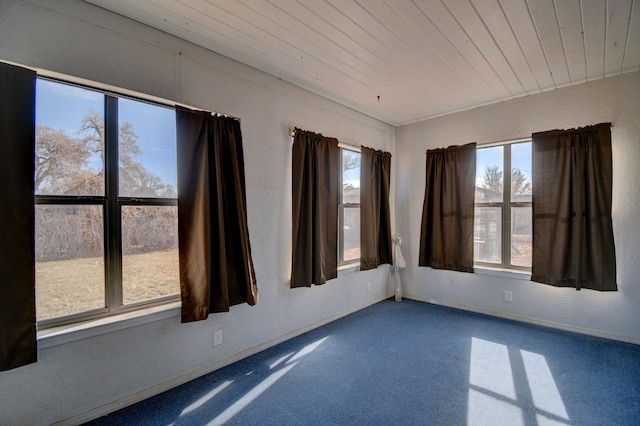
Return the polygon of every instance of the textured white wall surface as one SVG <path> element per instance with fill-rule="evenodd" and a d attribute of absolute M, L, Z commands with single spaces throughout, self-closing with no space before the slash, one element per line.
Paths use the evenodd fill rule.
<path fill-rule="evenodd" d="M 544 93 L 407 125 L 396 129 L 395 182 L 398 232 L 405 237 L 407 265 L 402 277 L 406 294 L 415 299 L 607 337 L 640 344 L 640 184 L 640 76 L 640 71 L 629 74 Z M 425 184 L 425 153 L 427 149 L 471 142 L 483 143 L 528 137 L 534 132 L 586 126 L 603 122 L 612 122 L 613 178 L 613 198 L 612 213 L 617 260 L 618 292 L 602 292 L 553 287 L 529 281 L 505 277 L 436 270 L 417 266 L 418 260 L 420 225 Z M 512 291 L 513 303 L 504 302 L 504 291 Z"/>
<path fill-rule="evenodd" d="M 233 61 L 81 1 L 18 1 L 0 0 L 0 59 L 159 97 L 241 118 L 244 145 L 249 229 L 260 297 L 257 306 L 240 305 L 232 307 L 229 313 L 214 314 L 206 321 L 181 325 L 178 316 L 53 347 L 40 347 L 38 363 L 0 373 L 0 425 L 42 425 L 58 422 L 77 423 L 181 382 L 300 332 L 387 298 L 388 266 L 382 266 L 376 270 L 350 273 L 324 285 L 292 290 L 288 286 L 291 258 L 291 145 L 288 129 L 294 126 L 336 137 L 342 142 L 393 151 L 394 128 L 390 126 Z M 223 331 L 223 345 L 212 347 L 212 333 L 219 329 Z"/>

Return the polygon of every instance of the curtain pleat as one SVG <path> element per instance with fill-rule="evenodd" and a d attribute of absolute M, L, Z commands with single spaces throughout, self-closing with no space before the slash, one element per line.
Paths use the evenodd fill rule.
<path fill-rule="evenodd" d="M 360 232 L 361 248 L 360 270 L 376 269 L 380 264 L 393 264 L 389 198 L 390 182 L 391 153 L 381 151 L 362 146 L 361 151 L 360 205 L 361 219 L 361 228 Z"/>
<path fill-rule="evenodd" d="M 35 126 L 35 92 L 36 72 L 0 62 L 0 183 L 0 199 L 3 203 L 0 213 L 0 294 L 0 371 L 16 368 L 37 361 L 35 297 L 35 239 L 34 180 Z"/>
<path fill-rule="evenodd" d="M 182 322 L 205 320 L 210 312 L 227 312 L 230 306 L 245 303 L 255 305 L 259 298 L 251 254 L 247 220 L 243 150 L 240 123 L 232 118 L 213 116 L 208 113 L 176 107 L 178 174 L 178 212 L 180 279 L 182 306 Z"/>
<path fill-rule="evenodd" d="M 471 143 L 461 146 L 452 146 L 445 149 L 428 150 L 426 157 L 426 183 L 421 225 L 419 257 L 419 266 L 427 266 L 438 269 L 445 269 L 466 272 L 473 272 L 473 232 L 476 158 L 476 143 Z"/>
<path fill-rule="evenodd" d="M 533 233 L 532 280 L 538 282 L 561 287 L 587 288 L 602 291 L 616 291 L 616 264 L 611 213 L 612 193 L 612 160 L 610 123 L 603 123 L 598 125 L 564 131 L 558 130 L 532 134 Z"/>
<path fill-rule="evenodd" d="M 340 152 L 337 139 L 325 137 L 319 134 L 296 129 L 292 151 L 292 263 L 291 288 L 302 287 L 309 287 L 313 284 L 319 285 L 337 277 L 337 249 L 340 157 Z"/>

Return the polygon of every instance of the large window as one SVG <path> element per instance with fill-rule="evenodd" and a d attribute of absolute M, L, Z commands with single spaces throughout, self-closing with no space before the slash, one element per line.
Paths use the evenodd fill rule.
<path fill-rule="evenodd" d="M 360 259 L 360 161 L 361 153 L 341 147 L 342 170 L 340 182 L 341 184 L 339 214 L 339 265 L 343 265 L 353 263 L 357 263 Z"/>
<path fill-rule="evenodd" d="M 532 242 L 532 222 L 531 141 L 525 141 L 477 149 L 474 234 L 474 263 L 480 265 L 518 269 L 527 269 L 531 267 Z"/>
<path fill-rule="evenodd" d="M 37 319 L 42 328 L 117 313 L 121 311 L 177 299 L 179 288 L 177 230 L 175 111 L 170 108 L 47 79 L 38 79 L 36 91 L 36 307 Z"/>

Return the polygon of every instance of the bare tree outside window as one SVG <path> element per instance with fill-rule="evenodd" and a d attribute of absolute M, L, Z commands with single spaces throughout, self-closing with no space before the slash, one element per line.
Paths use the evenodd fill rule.
<path fill-rule="evenodd" d="M 496 194 L 502 194 L 503 190 L 503 173 L 499 165 L 494 165 L 485 167 L 485 170 L 482 181 L 479 186 L 481 188 Z M 531 197 L 531 182 L 519 168 L 511 168 L 511 192 L 512 198 L 518 198 L 524 196 Z"/>
<path fill-rule="evenodd" d="M 106 176 L 105 119 L 97 109 L 104 104 L 104 95 L 58 83 L 44 82 L 37 116 L 35 165 L 36 211 L 36 268 L 37 318 L 42 320 L 109 306 L 105 291 L 105 217 L 104 212 Z M 121 213 L 120 227 L 122 266 L 121 293 L 124 303 L 132 303 L 178 293 L 177 228 L 175 144 L 175 129 L 165 129 L 160 140 L 138 135 L 136 122 L 144 133 L 146 122 L 139 117 L 145 114 L 152 119 L 154 113 L 168 115 L 157 121 L 174 123 L 173 110 L 118 98 L 118 102 L 142 104 L 120 108 L 126 111 L 143 111 L 120 119 L 117 138 L 119 189 L 118 208 Z M 68 106 L 69 113 L 61 119 L 53 110 L 62 104 Z M 154 166 L 163 172 L 162 177 L 148 169 Z"/>

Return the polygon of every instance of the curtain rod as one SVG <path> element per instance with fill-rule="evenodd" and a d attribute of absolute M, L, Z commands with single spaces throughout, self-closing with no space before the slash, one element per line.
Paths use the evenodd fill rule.
<path fill-rule="evenodd" d="M 347 149 L 358 152 L 361 152 L 361 146 L 358 146 L 338 141 L 338 145 L 339 147 Z M 289 134 L 292 139 L 294 138 L 296 130 L 296 128 L 289 128 Z"/>
<path fill-rule="evenodd" d="M 503 145 L 509 143 L 517 143 L 522 142 L 529 141 L 533 140 L 531 134 L 530 136 L 518 138 L 500 140 L 496 141 L 491 141 L 487 142 L 477 143 L 477 146 L 485 147 L 489 147 L 495 145 Z M 615 127 L 612 122 L 610 125 L 611 129 Z"/>

